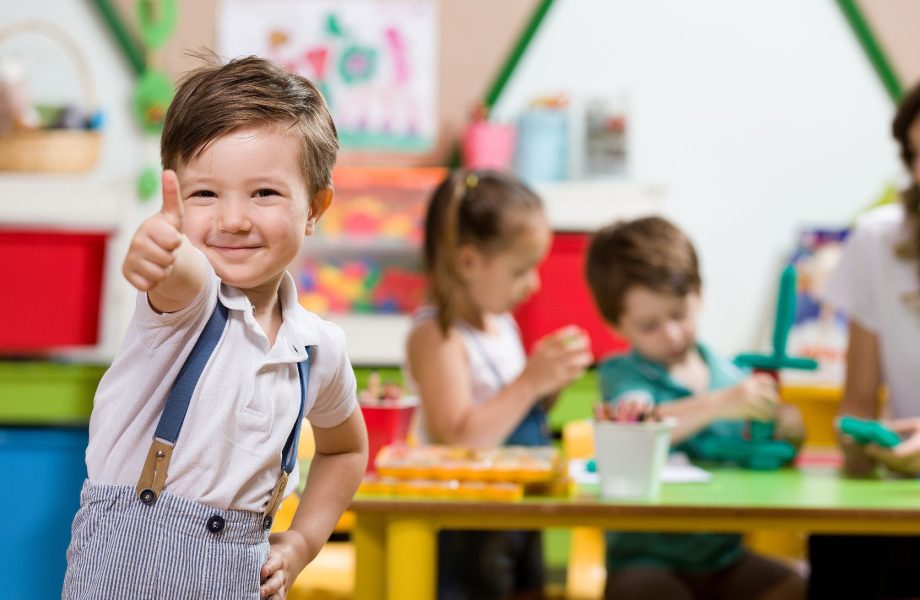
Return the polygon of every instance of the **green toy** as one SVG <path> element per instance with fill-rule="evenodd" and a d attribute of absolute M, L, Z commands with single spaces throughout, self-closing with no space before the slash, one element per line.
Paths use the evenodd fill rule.
<path fill-rule="evenodd" d="M 794 266 L 790 265 L 783 270 L 780 281 L 773 335 L 773 353 L 768 355 L 753 353 L 740 354 L 735 360 L 736 365 L 753 369 L 754 371 L 768 374 L 778 383 L 780 369 L 816 370 L 818 364 L 814 359 L 788 356 L 786 350 L 789 332 L 794 322 L 796 309 L 796 272 Z M 774 426 L 773 422 L 751 422 L 751 440 L 769 440 L 773 437 Z"/>
<path fill-rule="evenodd" d="M 788 265 L 781 275 L 773 334 L 773 353 L 768 355 L 753 353 L 746 353 L 738 355 L 735 360 L 736 364 L 754 369 L 756 371 L 768 372 L 772 375 L 782 369 L 815 370 L 818 365 L 814 359 L 797 357 L 791 357 L 786 354 L 786 348 L 789 332 L 794 322 L 796 309 L 796 272 L 794 266 Z"/>
<path fill-rule="evenodd" d="M 842 416 L 836 420 L 836 427 L 841 434 L 847 435 L 861 445 L 873 443 L 884 448 L 893 448 L 902 442 L 899 435 L 878 421 L 858 418 L 850 416 Z"/>
<path fill-rule="evenodd" d="M 699 449 L 705 456 L 715 459 L 733 462 L 744 468 L 755 470 L 773 470 L 777 469 L 793 460 L 797 451 L 793 445 L 786 441 L 774 440 L 747 440 L 736 438 L 709 438 L 699 441 Z"/>
<path fill-rule="evenodd" d="M 745 468 L 760 470 L 776 469 L 791 461 L 796 456 L 796 448 L 788 442 L 774 439 L 774 422 L 750 422 L 750 439 L 717 438 L 705 440 L 702 452 L 713 459 L 734 462 Z M 786 353 L 788 335 L 795 318 L 796 302 L 796 272 L 792 265 L 783 270 L 780 281 L 773 335 L 773 354 L 748 353 L 739 355 L 734 361 L 737 365 L 768 374 L 778 382 L 780 369 L 815 370 L 818 362 L 809 358 L 790 357 Z"/>

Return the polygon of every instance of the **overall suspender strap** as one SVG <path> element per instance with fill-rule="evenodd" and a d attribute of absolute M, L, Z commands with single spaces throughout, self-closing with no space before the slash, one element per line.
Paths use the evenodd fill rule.
<path fill-rule="evenodd" d="M 228 309 L 218 299 L 215 309 L 182 367 L 169 393 L 136 488 L 137 493 L 142 502 L 149 505 L 154 503 L 164 487 L 173 448 L 181 430 L 191 399 L 200 376 L 212 353 L 222 336 L 228 320 Z"/>
<path fill-rule="evenodd" d="M 266 530 L 271 528 L 274 516 L 281 504 L 288 480 L 297 462 L 297 453 L 301 429 L 303 422 L 309 380 L 310 362 L 315 347 L 309 346 L 306 349 L 306 359 L 297 364 L 301 390 L 299 414 L 294 426 L 287 439 L 281 455 L 281 471 L 271 497 L 263 513 L 263 526 Z"/>

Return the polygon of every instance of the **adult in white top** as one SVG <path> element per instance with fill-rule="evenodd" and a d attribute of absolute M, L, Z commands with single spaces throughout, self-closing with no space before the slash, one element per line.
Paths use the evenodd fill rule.
<path fill-rule="evenodd" d="M 903 441 L 890 450 L 871 444 L 862 447 L 844 435 L 839 439 L 845 456 L 845 469 L 852 474 L 870 474 L 879 465 L 909 476 L 920 475 L 920 306 L 920 162 L 916 153 L 920 146 L 920 84 L 908 92 L 900 103 L 891 128 L 900 147 L 902 160 L 912 176 L 912 185 L 902 193 L 901 203 L 877 208 L 859 219 L 846 244 L 840 264 L 826 285 L 824 299 L 842 309 L 849 318 L 849 341 L 845 390 L 839 412 L 876 420 L 880 415 L 879 389 L 888 386 L 887 425 L 902 436 Z M 916 576 L 916 565 L 920 563 L 920 536 L 838 536 L 812 535 L 809 540 L 810 575 L 808 596 L 814 598 L 920 598 L 920 580 Z"/>
<path fill-rule="evenodd" d="M 878 417 L 878 384 L 885 384 L 888 389 L 886 412 L 888 417 L 895 419 L 920 416 L 920 370 L 917 359 L 920 348 L 920 278 L 916 262 L 899 257 L 897 249 L 910 241 L 902 204 L 892 204 L 875 209 L 860 218 L 845 245 L 840 263 L 827 282 L 823 295 L 825 300 L 845 313 L 851 322 L 851 350 L 860 352 L 859 356 L 851 355 L 850 361 L 857 361 L 860 366 L 848 368 L 847 397 L 844 406 L 848 413 L 870 418 Z"/>

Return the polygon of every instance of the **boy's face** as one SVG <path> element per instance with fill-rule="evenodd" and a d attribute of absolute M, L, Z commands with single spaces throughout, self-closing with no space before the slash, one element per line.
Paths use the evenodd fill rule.
<path fill-rule="evenodd" d="M 643 286 L 634 286 L 625 293 L 622 314 L 615 327 L 618 332 L 629 341 L 635 351 L 647 359 L 668 366 L 680 363 L 695 346 L 697 320 L 701 302 L 699 293 L 692 293 L 685 296 L 676 296 L 655 292 Z"/>
<path fill-rule="evenodd" d="M 215 140 L 187 164 L 176 169 L 184 204 L 183 231 L 192 243 L 204 252 L 219 277 L 228 284 L 246 290 L 280 283 L 283 272 L 299 253 L 305 236 L 312 233 L 313 225 L 331 201 L 331 190 L 320 191 L 311 201 L 300 164 L 301 142 L 296 128 L 270 126 L 239 129 Z"/>
<path fill-rule="evenodd" d="M 538 269 L 549 247 L 551 232 L 542 213 L 525 216 L 525 225 L 506 248 L 494 254 L 485 254 L 470 244 L 462 246 L 458 252 L 458 269 L 465 284 L 468 296 L 480 311 L 498 314 L 509 311 L 540 289 Z"/>

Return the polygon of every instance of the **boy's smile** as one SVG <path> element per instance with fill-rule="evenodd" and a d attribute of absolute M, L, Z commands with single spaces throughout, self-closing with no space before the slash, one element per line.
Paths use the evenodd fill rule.
<path fill-rule="evenodd" d="M 177 169 L 185 210 L 182 230 L 192 243 L 204 252 L 218 275 L 225 283 L 253 293 L 275 294 L 284 270 L 298 256 L 304 237 L 311 231 L 310 199 L 300 160 L 302 145 L 296 128 L 272 126 L 241 129 L 216 139 L 185 165 Z"/>

